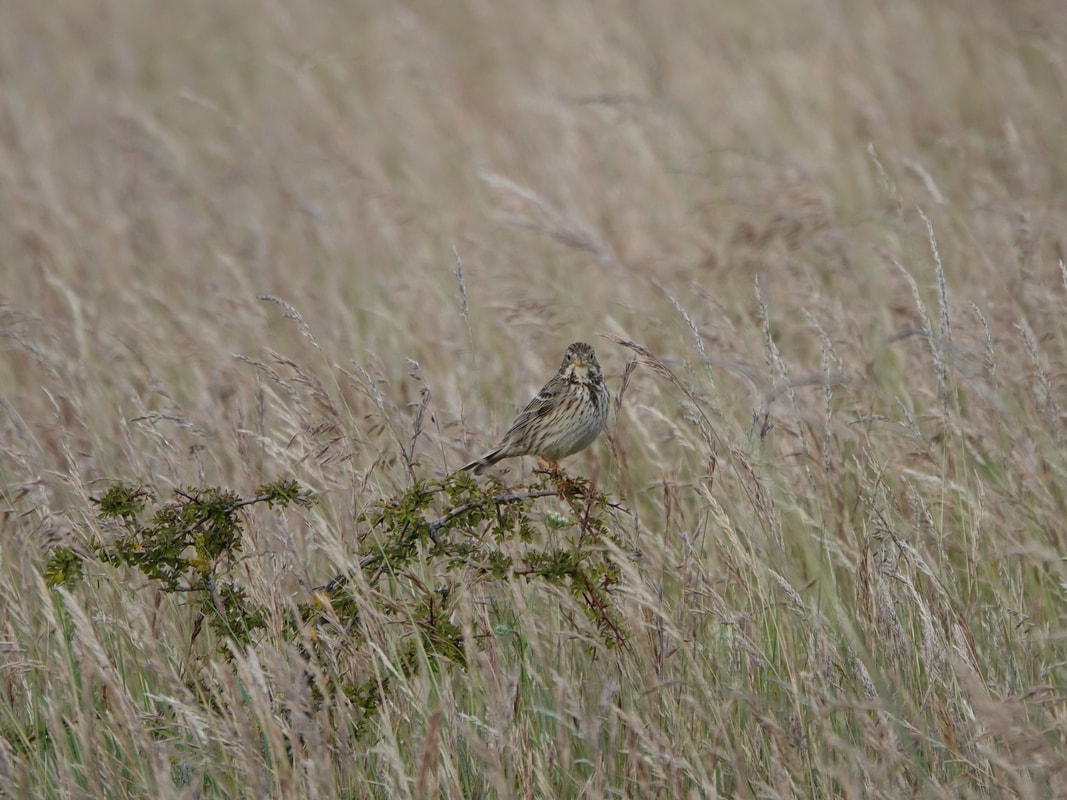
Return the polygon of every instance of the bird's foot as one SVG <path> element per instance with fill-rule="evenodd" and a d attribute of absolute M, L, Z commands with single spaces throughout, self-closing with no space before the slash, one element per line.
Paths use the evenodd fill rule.
<path fill-rule="evenodd" d="M 562 475 L 562 469 L 558 461 L 549 461 L 540 456 L 537 456 L 539 468 L 534 471 L 546 473 L 554 477 L 558 477 Z"/>

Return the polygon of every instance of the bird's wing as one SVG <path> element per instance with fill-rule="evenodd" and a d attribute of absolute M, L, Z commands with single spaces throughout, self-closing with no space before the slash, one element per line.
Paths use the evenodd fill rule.
<path fill-rule="evenodd" d="M 554 406 L 555 400 L 565 388 L 565 382 L 556 377 L 544 386 L 519 414 L 506 433 L 502 442 L 512 442 L 520 439 L 528 427 L 543 416 L 546 412 Z"/>

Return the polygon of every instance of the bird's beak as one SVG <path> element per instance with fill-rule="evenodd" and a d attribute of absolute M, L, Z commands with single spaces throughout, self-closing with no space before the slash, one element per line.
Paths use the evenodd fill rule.
<path fill-rule="evenodd" d="M 577 366 L 582 368 L 586 367 L 587 363 L 581 356 L 575 356 L 574 362 Z"/>

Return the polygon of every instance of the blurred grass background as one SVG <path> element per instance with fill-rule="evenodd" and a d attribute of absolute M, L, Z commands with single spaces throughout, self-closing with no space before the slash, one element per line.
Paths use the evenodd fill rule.
<path fill-rule="evenodd" d="M 1064 570 L 1067 181 L 1067 16 L 1053 0 L 491 3 L 81 2 L 0 4 L 0 692 L 0 791 L 14 797 L 1050 797 L 1066 795 Z M 422 478 L 440 476 L 491 445 L 576 339 L 594 344 L 614 394 L 633 351 L 617 339 L 647 347 L 603 439 L 564 466 L 593 478 L 626 508 L 643 557 L 623 560 L 632 649 L 606 654 L 569 629 L 570 605 L 516 581 L 505 594 L 463 600 L 460 618 L 489 620 L 499 635 L 471 657 L 470 669 L 413 675 L 365 738 L 353 737 L 344 708 L 313 708 L 289 653 L 266 646 L 231 666 L 190 640 L 188 611 L 112 570 L 61 599 L 40 580 L 49 545 L 83 541 L 95 531 L 91 498 L 113 479 L 252 490 L 264 481 L 291 475 L 322 495 L 315 513 L 250 519 L 247 579 L 278 602 L 331 578 L 352 557 L 359 512 Z M 189 673 L 218 682 L 212 703 L 188 693 Z M 509 481 L 529 474 L 531 463 L 512 462 Z M 394 643 L 383 625 L 381 670 Z"/>

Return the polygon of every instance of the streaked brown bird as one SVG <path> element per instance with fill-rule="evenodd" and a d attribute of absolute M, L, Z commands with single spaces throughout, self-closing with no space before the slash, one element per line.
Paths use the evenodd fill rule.
<path fill-rule="evenodd" d="M 594 351 L 588 343 L 576 342 L 568 347 L 558 373 L 546 384 L 517 417 L 498 446 L 461 468 L 480 474 L 502 459 L 526 455 L 536 455 L 548 462 L 556 462 L 583 449 L 592 443 L 602 431 L 608 417 L 610 396 Z"/>

